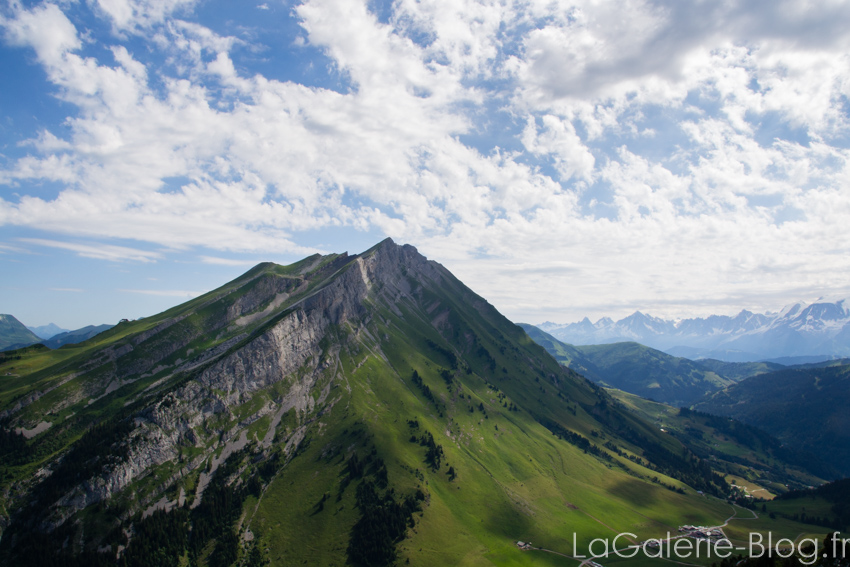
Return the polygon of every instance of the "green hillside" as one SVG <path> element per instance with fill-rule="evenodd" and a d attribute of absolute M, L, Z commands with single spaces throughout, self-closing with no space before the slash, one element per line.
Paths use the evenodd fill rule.
<path fill-rule="evenodd" d="M 787 369 L 751 377 L 714 394 L 697 404 L 696 409 L 718 415 L 728 416 L 756 426 L 774 435 L 785 443 L 822 456 L 842 476 L 850 475 L 850 414 L 846 410 L 850 401 L 850 365 Z"/>
<path fill-rule="evenodd" d="M 759 362 L 729 362 L 713 359 L 701 359 L 697 361 L 699 365 L 717 374 L 733 381 L 737 382 L 756 375 L 782 370 L 787 367 L 780 364 L 765 361 Z"/>
<path fill-rule="evenodd" d="M 12 315 L 4 314 L 0 314 L 0 351 L 19 348 L 32 344 L 40 342 L 42 340 L 29 330 Z"/>
<path fill-rule="evenodd" d="M 645 399 L 623 391 L 613 389 L 608 392 L 627 408 L 635 412 L 647 421 L 679 440 L 696 454 L 712 463 L 712 468 L 724 474 L 729 481 L 746 490 L 747 494 L 757 499 L 769 499 L 788 491 L 789 487 L 799 489 L 825 482 L 818 474 L 828 476 L 835 473 L 821 456 L 785 445 L 766 432 L 736 420 L 716 416 L 685 408 L 678 408 Z"/>
<path fill-rule="evenodd" d="M 797 490 L 785 493 L 763 508 L 765 512 L 777 516 L 846 532 L 850 525 L 850 477 L 814 488 Z"/>
<path fill-rule="evenodd" d="M 654 349 L 632 342 L 583 346 L 569 345 L 561 342 L 532 325 L 522 324 L 524 330 L 562 364 L 598 383 L 636 394 L 642 397 L 677 406 L 689 406 L 706 395 L 734 382 L 734 381 L 685 358 L 675 357 Z"/>
<path fill-rule="evenodd" d="M 659 537 L 683 524 L 717 525 L 751 516 L 710 495 L 726 496 L 730 488 L 706 461 L 616 401 L 602 389 L 559 364 L 514 325 L 437 263 L 427 261 L 412 248 L 387 241 L 360 255 L 313 256 L 290 266 L 262 264 L 225 286 L 154 317 L 122 323 L 86 342 L 52 351 L 37 346 L 7 354 L 0 362 L 0 516 L 0 562 L 12 565 L 115 565 L 119 549 L 121 565 L 432 565 L 577 565 L 577 561 L 552 552 L 519 550 L 517 539 L 569 556 L 585 549 L 592 539 L 630 532 L 640 539 Z M 779 532 L 797 535 L 806 527 L 784 519 Z M 743 522 L 752 529 L 767 530 L 767 523 Z"/>

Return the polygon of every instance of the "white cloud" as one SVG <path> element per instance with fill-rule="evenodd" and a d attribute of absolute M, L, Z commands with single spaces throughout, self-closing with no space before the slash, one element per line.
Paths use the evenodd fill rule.
<path fill-rule="evenodd" d="M 116 291 L 126 293 L 130 293 L 148 295 L 163 297 L 174 297 L 188 299 L 195 298 L 207 292 L 190 291 L 184 290 L 151 290 L 129 289 L 120 289 Z"/>
<path fill-rule="evenodd" d="M 28 249 L 17 246 L 6 244 L 0 244 L 0 253 L 25 253 L 23 254 L 29 253 Z"/>
<path fill-rule="evenodd" d="M 570 304 L 647 307 L 654 301 L 671 311 L 701 301 L 715 305 L 752 300 L 758 294 L 838 285 L 850 266 L 836 243 L 846 242 L 848 203 L 847 99 L 850 94 L 849 41 L 839 22 L 848 20 L 848 1 L 818 7 L 788 3 L 642 1 L 599 2 L 398 0 L 383 21 L 361 0 L 306 0 L 293 8 L 303 29 L 281 43 L 326 55 L 339 82 L 334 90 L 246 71 L 247 39 L 223 34 L 190 17 L 194 0 L 99 0 L 99 12 L 119 33 L 100 39 L 106 49 L 86 50 L 74 25 L 54 3 L 26 9 L 16 5 L 1 22 L 7 43 L 33 49 L 60 99 L 75 110 L 61 128 L 49 126 L 28 142 L 26 156 L 6 162 L 0 180 L 22 196 L 0 198 L 0 224 L 92 239 L 127 239 L 182 250 L 312 253 L 308 234 L 330 228 L 374 229 L 417 244 L 511 313 L 531 313 Z M 168 253 L 32 238 L 28 242 L 106 259 L 162 260 Z M 57 196 L 26 189 L 45 181 L 62 184 Z M 201 255 L 201 262 L 235 265 L 236 260 Z"/>
<path fill-rule="evenodd" d="M 68 52 L 78 49 L 81 45 L 76 29 L 59 7 L 53 4 L 46 3 L 29 10 L 15 9 L 13 18 L 0 17 L 0 23 L 5 29 L 5 38 L 11 45 L 32 47 L 41 63 L 52 67 L 60 64 L 64 55 Z"/>
<path fill-rule="evenodd" d="M 206 264 L 229 266 L 252 266 L 258 264 L 258 261 L 216 257 L 206 256 L 200 256 L 201 261 Z"/>
<path fill-rule="evenodd" d="M 584 98 L 604 93 L 606 89 L 637 76 L 664 72 L 683 54 L 669 51 L 662 64 L 654 54 L 663 36 L 667 15 L 664 10 L 647 2 L 626 1 L 622 2 L 579 2 L 568 11 L 558 4 L 550 4 L 544 15 L 546 23 L 530 31 L 523 39 L 523 51 L 516 61 L 516 74 L 534 99 Z"/>
<path fill-rule="evenodd" d="M 573 178 L 581 180 L 590 181 L 593 175 L 595 163 L 595 158 L 576 132 L 572 122 L 547 114 L 542 116 L 542 128 L 538 129 L 533 118 L 530 118 L 524 131 L 522 140 L 524 145 L 530 152 L 540 155 L 551 155 L 560 176 L 560 181 L 566 182 Z"/>
<path fill-rule="evenodd" d="M 72 251 L 83 257 L 114 261 L 153 262 L 162 258 L 162 253 L 147 251 L 121 246 L 101 244 L 86 244 L 35 238 L 20 238 L 19 240 L 28 244 L 61 249 Z"/>
<path fill-rule="evenodd" d="M 425 60 L 448 67 L 454 76 L 491 78 L 499 71 L 496 62 L 500 55 L 501 42 L 499 38 L 500 29 L 513 18 L 512 3 L 491 0 L 473 1 L 435 0 L 427 1 L 400 0 L 395 6 L 394 23 L 399 32 L 410 37 L 426 37 L 420 41 Z"/>
<path fill-rule="evenodd" d="M 118 31 L 142 31 L 138 28 L 147 28 L 162 22 L 176 12 L 187 10 L 196 4 L 198 0 L 97 0 L 97 5 L 110 19 Z"/>

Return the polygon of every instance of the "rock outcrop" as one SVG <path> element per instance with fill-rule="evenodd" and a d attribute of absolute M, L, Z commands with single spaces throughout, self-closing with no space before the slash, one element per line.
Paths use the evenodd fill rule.
<path fill-rule="evenodd" d="M 278 422 L 283 413 L 294 408 L 300 416 L 309 414 L 318 403 L 324 403 L 338 367 L 332 350 L 326 352 L 321 345 L 332 329 L 336 338 L 347 335 L 338 330 L 357 330 L 368 316 L 367 302 L 377 302 L 398 313 L 398 307 L 416 293 L 416 281 L 439 281 L 446 273 L 440 265 L 426 260 L 412 246 L 399 246 L 388 240 L 359 256 L 340 255 L 317 268 L 320 259 L 313 263 L 314 272 L 294 275 L 278 275 L 273 272 L 274 265 L 257 266 L 255 276 L 247 279 L 248 291 L 228 290 L 223 297 L 210 297 L 194 309 L 204 309 L 231 298 L 220 319 L 212 321 L 206 331 L 221 332 L 237 320 L 258 314 L 244 338 L 182 379 L 182 384 L 167 391 L 134 417 L 136 426 L 124 443 L 127 457 L 104 467 L 101 473 L 77 485 L 56 503 L 49 523 L 54 527 L 81 509 L 119 493 L 160 465 L 179 459 L 179 446 L 203 447 L 207 457 L 220 447 L 223 438 L 236 439 L 263 414 L 274 413 Z M 89 372 L 102 374 L 93 390 L 112 380 L 136 377 L 157 368 L 172 368 L 175 374 L 187 365 L 168 365 L 165 359 L 190 345 L 197 337 L 180 328 L 194 313 L 182 313 L 130 338 L 125 344 L 107 348 L 88 365 Z M 235 418 L 234 409 L 250 402 L 253 395 L 274 385 L 281 397 L 262 406 L 226 432 L 207 428 L 204 424 L 217 420 L 226 424 Z M 266 446 L 274 436 L 274 423 L 263 439 Z M 122 360 L 140 350 L 144 352 L 133 361 Z M 111 365 L 111 371 L 103 374 L 103 365 Z"/>

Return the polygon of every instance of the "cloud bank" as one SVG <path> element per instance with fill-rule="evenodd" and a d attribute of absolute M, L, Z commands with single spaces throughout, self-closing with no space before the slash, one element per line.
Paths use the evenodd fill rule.
<path fill-rule="evenodd" d="M 454 0 L 397 0 L 380 11 L 367 1 L 319 0 L 261 5 L 260 18 L 274 13 L 291 25 L 273 43 L 265 39 L 275 20 L 254 19 L 227 25 L 206 16 L 217 4 L 190 0 L 100 0 L 90 3 L 7 4 L 0 18 L 6 56 L 28 57 L 45 72 L 51 93 L 68 113 L 64 121 L 34 131 L 27 142 L 0 163 L 0 226 L 42 231 L 45 237 L 7 243 L 59 247 L 90 257 L 167 261 L 168 250 L 197 250 L 211 263 L 219 252 L 313 253 L 317 235 L 328 229 L 376 231 L 419 246 L 514 318 L 536 321 L 641 308 L 662 316 L 773 306 L 791 299 L 845 291 L 850 267 L 848 96 L 850 92 L 850 2 L 641 1 L 581 2 Z"/>

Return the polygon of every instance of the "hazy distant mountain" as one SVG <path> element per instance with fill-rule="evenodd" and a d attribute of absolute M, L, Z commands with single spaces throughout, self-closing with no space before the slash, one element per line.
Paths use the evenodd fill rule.
<path fill-rule="evenodd" d="M 54 349 L 62 346 L 66 344 L 73 344 L 82 342 L 91 338 L 102 332 L 108 330 L 114 325 L 104 324 L 95 326 L 91 325 L 79 329 L 58 334 L 47 340 L 41 341 L 44 345 Z"/>
<path fill-rule="evenodd" d="M 680 356 L 692 358 L 713 358 L 721 360 L 741 362 L 784 357 L 831 356 L 850 356 L 850 300 L 842 298 L 835 300 L 822 299 L 810 304 L 800 302 L 786 307 L 778 313 L 757 314 L 744 310 L 734 317 L 714 315 L 704 318 L 696 318 L 674 321 L 657 318 L 638 312 L 616 322 L 608 317 L 593 323 L 586 318 L 579 322 L 563 325 L 547 322 L 537 326 L 561 341 L 576 345 L 600 344 L 633 341 Z"/>
<path fill-rule="evenodd" d="M 62 328 L 53 323 L 48 323 L 50 324 L 35 327 L 31 326 L 26 326 L 30 331 L 42 339 L 49 339 L 61 333 L 69 332 L 69 329 Z"/>
<path fill-rule="evenodd" d="M 40 338 L 33 333 L 28 329 L 13 316 L 8 314 L 0 314 L 0 350 L 7 350 L 30 345 L 39 342 Z"/>

